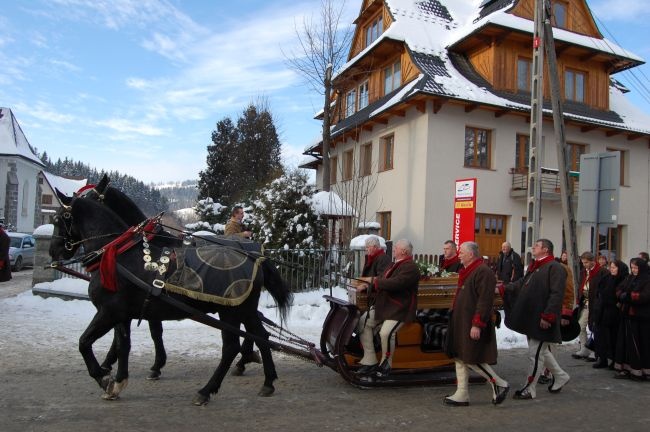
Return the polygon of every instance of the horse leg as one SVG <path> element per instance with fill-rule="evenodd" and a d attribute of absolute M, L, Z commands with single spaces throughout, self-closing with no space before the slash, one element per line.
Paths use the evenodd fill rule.
<path fill-rule="evenodd" d="M 158 380 L 161 375 L 161 369 L 165 366 L 167 357 L 162 337 L 163 333 L 163 327 L 161 321 L 150 320 L 149 323 L 150 334 L 154 344 L 155 350 L 155 359 L 154 363 L 150 369 L 150 373 L 147 378 L 150 380 Z"/>
<path fill-rule="evenodd" d="M 116 334 L 114 334 L 113 340 L 110 348 L 106 355 L 104 360 L 101 365 L 102 369 L 103 369 L 109 372 L 112 370 L 112 365 L 116 362 L 118 358 L 117 351 L 117 338 L 120 337 Z M 113 332 L 117 332 L 116 328 Z"/>
<path fill-rule="evenodd" d="M 223 343 L 222 350 L 222 358 L 217 368 L 208 382 L 203 388 L 199 390 L 197 394 L 192 401 L 193 405 L 201 406 L 209 403 L 210 395 L 217 393 L 224 378 L 230 366 L 240 350 L 239 336 L 226 331 L 222 331 L 222 339 Z M 239 329 L 240 322 L 227 322 Z M 223 317 L 220 318 L 225 321 Z"/>
<path fill-rule="evenodd" d="M 258 394 L 260 396 L 268 397 L 274 393 L 275 389 L 272 383 L 278 378 L 271 352 L 270 345 L 263 343 L 257 345 L 259 346 L 262 359 L 265 378 L 264 383 Z M 269 334 L 264 327 L 260 318 L 256 311 L 245 323 L 246 330 L 254 335 L 269 340 Z"/>
<path fill-rule="evenodd" d="M 114 400 L 118 398 L 120 393 L 128 386 L 128 363 L 131 346 L 130 331 L 131 320 L 128 320 L 115 326 L 115 336 L 114 340 L 118 359 L 118 365 L 115 379 L 110 381 L 102 398 L 106 400 Z"/>
<path fill-rule="evenodd" d="M 110 372 L 102 368 L 99 364 L 94 354 L 92 347 L 95 341 L 102 337 L 114 327 L 115 323 L 105 314 L 98 311 L 95 315 L 86 329 L 79 338 L 79 350 L 84 360 L 89 374 L 98 384 L 105 391 L 111 381 Z"/>
<path fill-rule="evenodd" d="M 244 342 L 242 343 L 240 353 L 241 353 L 241 357 L 237 363 L 236 362 L 235 367 L 232 371 L 231 374 L 235 376 L 240 376 L 244 374 L 246 368 L 246 364 L 251 363 L 262 363 L 260 356 L 253 350 L 254 344 L 253 339 L 244 339 Z"/>

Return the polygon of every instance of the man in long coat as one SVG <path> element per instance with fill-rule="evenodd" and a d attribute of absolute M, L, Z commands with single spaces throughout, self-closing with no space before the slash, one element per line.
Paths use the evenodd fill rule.
<path fill-rule="evenodd" d="M 478 244 L 474 242 L 465 242 L 460 246 L 459 255 L 463 267 L 459 273 L 458 285 L 454 299 L 447 337 L 449 338 L 447 350 L 454 358 L 457 380 L 457 390 L 453 395 L 445 397 L 443 401 L 446 405 L 457 406 L 469 406 L 468 380 L 470 368 L 485 378 L 492 389 L 494 404 L 500 404 L 505 398 L 509 389 L 508 383 L 496 374 L 489 364 L 496 364 L 497 354 L 496 334 L 492 317 L 496 283 L 495 275 L 483 261 L 479 253 Z"/>
<path fill-rule="evenodd" d="M 512 248 L 511 244 L 508 242 L 504 242 L 501 247 L 501 251 L 499 254 L 499 258 L 497 262 L 497 276 L 499 280 L 506 284 L 519 279 L 523 276 L 523 265 L 520 257 Z"/>
<path fill-rule="evenodd" d="M 417 294 L 420 272 L 412 257 L 412 244 L 407 240 L 403 239 L 396 242 L 394 248 L 395 262 L 380 276 L 371 280 L 370 284 L 359 287 L 360 291 L 369 289 L 368 298 L 374 300 L 374 305 L 360 317 L 363 327 L 360 338 L 364 351 L 364 356 L 360 362 L 362 366 L 357 373 L 364 375 L 375 374 L 380 377 L 388 375 L 392 366 L 392 355 L 394 351 L 396 333 L 403 324 L 414 321 L 416 316 Z M 378 327 L 382 350 L 381 362 L 377 362 L 377 358 L 374 348 L 373 334 Z"/>
<path fill-rule="evenodd" d="M 390 257 L 386 254 L 382 248 L 378 237 L 373 235 L 366 238 L 365 243 L 366 254 L 361 276 L 364 277 L 375 277 L 383 274 L 386 269 L 392 264 Z"/>
<path fill-rule="evenodd" d="M 11 272 L 11 265 L 9 257 L 10 239 L 6 232 L 4 231 L 4 227 L 0 223 L 0 282 L 8 281 L 12 279 Z"/>
<path fill-rule="evenodd" d="M 558 393 L 571 377 L 559 366 L 551 351 L 552 344 L 561 342 L 560 321 L 567 274 L 561 264 L 554 260 L 552 241 L 545 239 L 538 239 L 532 249 L 532 254 L 535 259 L 529 266 L 525 275 L 522 279 L 500 287 L 506 314 L 505 323 L 511 330 L 527 335 L 531 369 L 525 386 L 513 394 L 515 399 L 532 399 L 536 397 L 536 383 L 544 367 L 548 368 L 553 376 L 553 381 L 548 387 L 549 392 Z"/>

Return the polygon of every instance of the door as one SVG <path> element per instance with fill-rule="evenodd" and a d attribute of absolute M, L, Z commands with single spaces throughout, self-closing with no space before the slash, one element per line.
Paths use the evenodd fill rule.
<path fill-rule="evenodd" d="M 487 214 L 477 213 L 475 217 L 475 240 L 478 244 L 481 255 L 488 256 L 491 262 L 495 261 L 501 250 L 502 243 L 506 241 L 506 230 L 507 216 L 501 215 Z"/>

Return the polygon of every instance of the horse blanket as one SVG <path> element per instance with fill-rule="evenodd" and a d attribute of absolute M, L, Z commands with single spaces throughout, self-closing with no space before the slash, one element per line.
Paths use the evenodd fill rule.
<path fill-rule="evenodd" d="M 225 237 L 212 238 L 206 245 L 175 249 L 175 260 L 176 270 L 167 278 L 164 289 L 196 299 L 234 307 L 244 302 L 251 292 L 259 266 L 264 259 L 261 244 L 239 238 Z"/>

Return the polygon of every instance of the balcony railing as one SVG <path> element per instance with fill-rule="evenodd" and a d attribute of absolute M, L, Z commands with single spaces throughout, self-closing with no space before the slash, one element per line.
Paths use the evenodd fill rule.
<path fill-rule="evenodd" d="M 560 177 L 557 169 L 547 168 L 541 167 L 541 179 L 542 197 L 546 199 L 554 199 L 558 200 L 560 197 Z M 512 178 L 511 189 L 510 196 L 516 198 L 527 197 L 528 179 L 528 173 L 527 169 L 513 168 L 510 170 Z M 570 193 L 577 197 L 579 190 L 579 172 L 574 171 L 570 171 Z"/>

